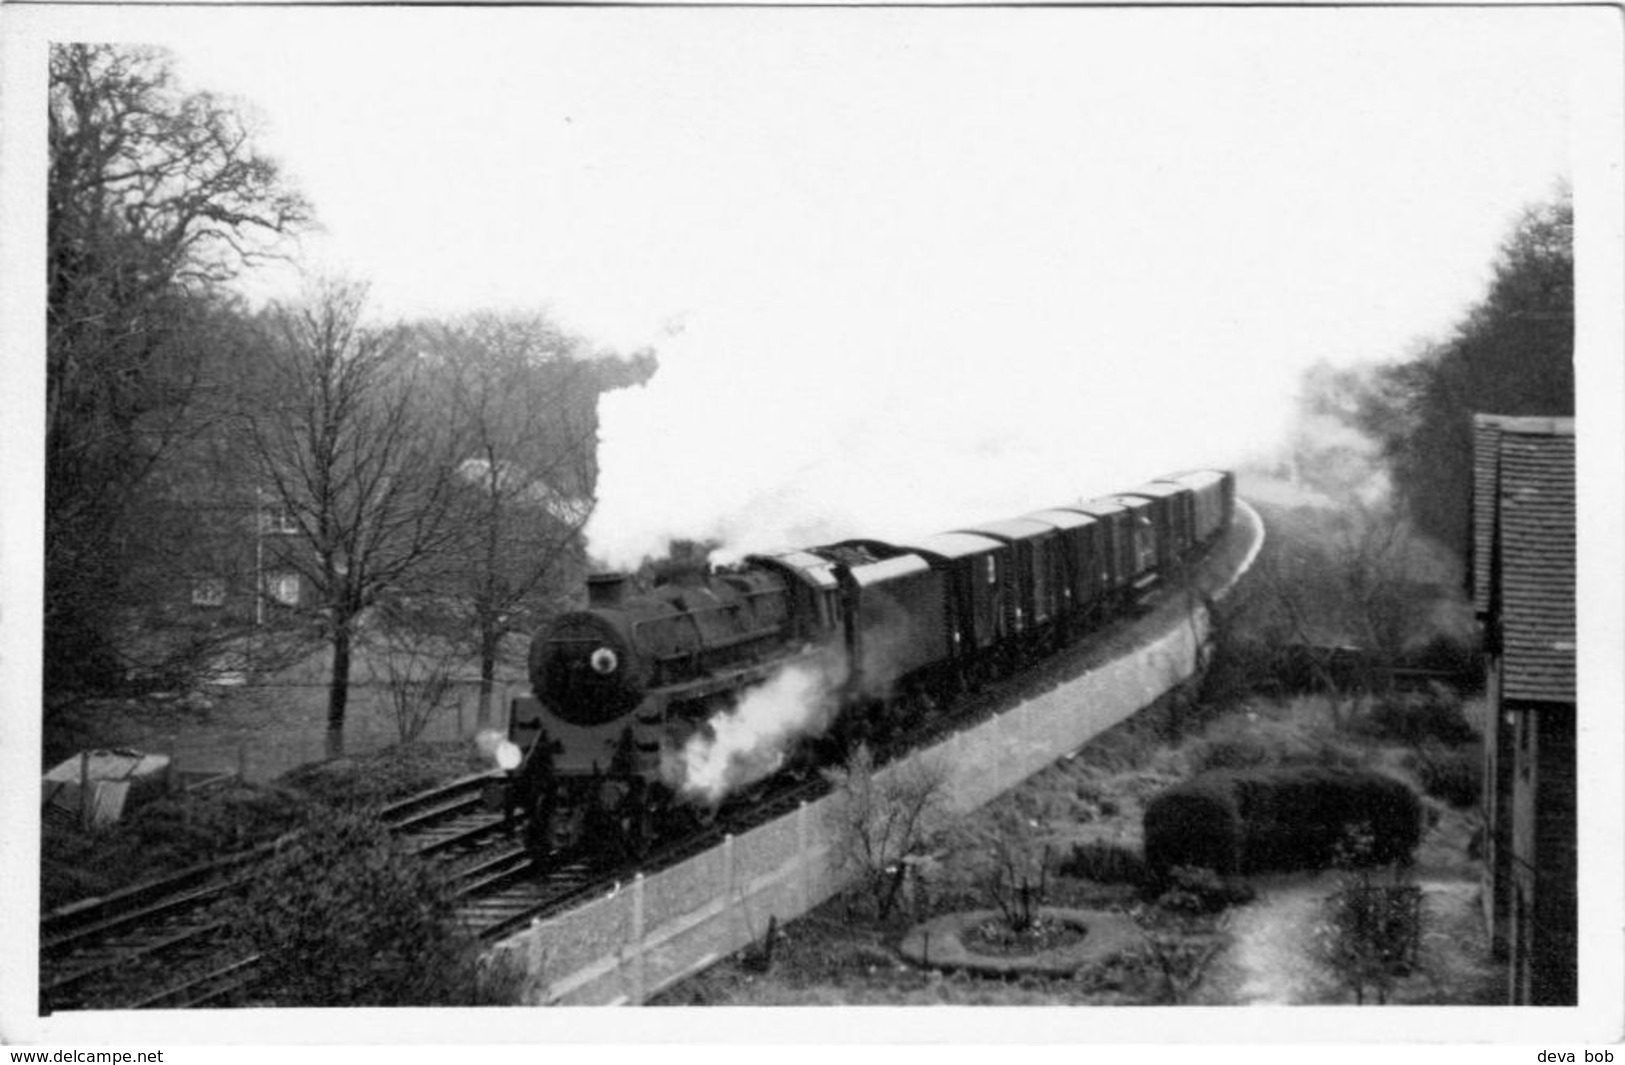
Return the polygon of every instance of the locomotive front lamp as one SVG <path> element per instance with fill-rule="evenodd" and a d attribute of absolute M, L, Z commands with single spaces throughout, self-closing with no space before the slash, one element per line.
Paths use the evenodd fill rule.
<path fill-rule="evenodd" d="M 495 747 L 494 758 L 499 768 L 505 770 L 512 770 L 517 768 L 522 760 L 522 752 L 519 746 L 511 741 L 505 739 Z"/>

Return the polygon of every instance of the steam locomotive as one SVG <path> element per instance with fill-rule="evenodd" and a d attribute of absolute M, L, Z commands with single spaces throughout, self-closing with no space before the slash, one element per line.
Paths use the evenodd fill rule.
<path fill-rule="evenodd" d="M 1235 487 L 1230 472 L 1205 470 L 1169 476 L 1115 495 L 904 542 L 858 539 L 777 554 L 749 556 L 736 566 L 634 595 L 622 574 L 590 576 L 588 609 L 561 615 L 533 639 L 527 664 L 534 695 L 512 701 L 508 737 L 497 759 L 509 771 L 486 798 L 523 820 L 528 845 L 542 855 L 583 841 L 636 849 L 666 832 L 670 819 L 701 815 L 717 801 L 719 788 L 696 789 L 685 753 L 717 742 L 727 718 L 755 693 L 793 671 L 814 680 L 800 691 L 803 733 L 767 766 L 819 757 L 904 726 L 948 699 L 1127 610 L 1203 551 L 1229 526 Z"/>

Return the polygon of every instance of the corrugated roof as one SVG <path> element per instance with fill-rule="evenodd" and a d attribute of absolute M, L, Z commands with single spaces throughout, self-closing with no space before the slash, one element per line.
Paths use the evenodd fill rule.
<path fill-rule="evenodd" d="M 1575 444 L 1572 419 L 1504 419 L 1493 426 L 1494 450 L 1492 543 L 1490 606 L 1499 616 L 1503 656 L 1503 694 L 1505 698 L 1569 702 L 1575 701 L 1576 645 L 1575 593 L 1576 575 Z"/>

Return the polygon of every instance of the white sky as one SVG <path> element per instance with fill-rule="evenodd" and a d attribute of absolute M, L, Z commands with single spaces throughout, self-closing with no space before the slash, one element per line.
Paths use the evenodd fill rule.
<path fill-rule="evenodd" d="M 454 314 L 483 306 L 544 307 L 593 340 L 623 349 L 653 344 L 663 365 L 651 386 L 604 401 L 601 506 L 590 532 L 595 550 L 620 564 L 659 547 L 662 534 L 719 535 L 740 551 L 854 534 L 903 535 L 1004 516 L 1130 485 L 1177 467 L 1226 464 L 1279 438 L 1300 367 L 1308 361 L 1392 358 L 1421 336 L 1440 336 L 1484 287 L 1495 250 L 1523 205 L 1545 198 L 1570 170 L 1571 76 L 1597 18 L 1558 10 L 410 10 L 208 11 L 94 21 L 95 34 L 171 45 L 189 86 L 239 94 L 265 115 L 264 143 L 312 200 L 326 231 L 308 243 L 309 258 L 371 281 L 380 314 Z"/>

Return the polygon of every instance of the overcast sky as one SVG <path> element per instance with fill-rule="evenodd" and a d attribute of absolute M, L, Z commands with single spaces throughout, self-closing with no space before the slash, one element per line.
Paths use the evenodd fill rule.
<path fill-rule="evenodd" d="M 238 94 L 264 116 L 263 143 L 312 200 L 325 231 L 306 242 L 306 261 L 371 281 L 380 315 L 455 314 L 482 307 L 544 308 L 595 342 L 625 350 L 653 345 L 662 365 L 651 385 L 604 401 L 601 501 L 592 546 L 612 562 L 632 562 L 668 534 L 719 536 L 739 551 L 861 533 L 899 536 L 1001 517 L 1131 485 L 1174 468 L 1228 464 L 1279 440 L 1302 365 L 1396 357 L 1421 338 L 1440 337 L 1485 287 L 1494 253 L 1524 206 L 1546 198 L 1572 168 L 1573 74 L 1595 39 L 1596 13 L 1555 10 L 407 10 L 210 11 L 95 18 L 86 33 L 170 45 L 188 86 Z"/>

